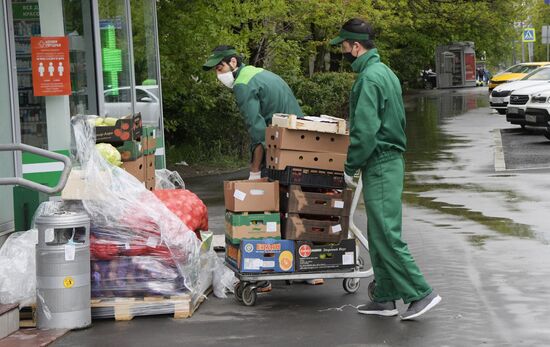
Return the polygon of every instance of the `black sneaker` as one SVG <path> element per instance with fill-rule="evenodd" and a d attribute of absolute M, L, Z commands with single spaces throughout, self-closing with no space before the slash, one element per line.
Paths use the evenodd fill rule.
<path fill-rule="evenodd" d="M 412 302 L 409 306 L 407 310 L 401 317 L 402 320 L 408 320 L 413 319 L 427 312 L 438 304 L 442 300 L 440 296 L 433 291 L 425 297 L 419 300 Z"/>
<path fill-rule="evenodd" d="M 372 301 L 366 304 L 358 306 L 357 311 L 362 314 L 371 315 L 388 316 L 386 317 L 394 316 L 398 315 L 398 311 L 396 305 L 394 301 L 382 302 L 376 302 Z"/>

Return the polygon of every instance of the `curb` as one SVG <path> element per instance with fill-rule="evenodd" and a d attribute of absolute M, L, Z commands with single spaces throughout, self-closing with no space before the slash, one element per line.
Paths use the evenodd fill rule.
<path fill-rule="evenodd" d="M 500 129 L 496 129 L 492 131 L 493 135 L 494 143 L 494 165 L 495 171 L 499 172 L 502 171 L 506 171 L 506 165 L 505 161 L 503 148 L 502 143 L 502 138 L 501 134 Z"/>

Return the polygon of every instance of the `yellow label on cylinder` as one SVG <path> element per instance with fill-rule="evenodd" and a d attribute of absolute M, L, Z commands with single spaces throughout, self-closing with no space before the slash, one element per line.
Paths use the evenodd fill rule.
<path fill-rule="evenodd" d="M 73 287 L 74 283 L 74 279 L 70 276 L 68 276 L 64 278 L 63 283 L 65 288 L 69 288 Z"/>

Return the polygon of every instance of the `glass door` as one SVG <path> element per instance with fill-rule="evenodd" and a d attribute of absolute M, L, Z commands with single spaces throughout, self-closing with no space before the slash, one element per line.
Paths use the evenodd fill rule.
<path fill-rule="evenodd" d="M 9 56 L 10 52 L 7 25 L 7 8 L 4 1 L 0 5 L 0 143 L 5 144 L 13 143 L 15 138 L 14 134 L 15 122 L 14 110 L 12 108 L 10 64 Z M 0 186 L 0 247 L 8 235 L 14 228 L 14 220 L 12 191 L 13 187 L 9 186 Z M 0 152 L 0 177 L 15 177 L 14 155 L 13 152 Z"/>

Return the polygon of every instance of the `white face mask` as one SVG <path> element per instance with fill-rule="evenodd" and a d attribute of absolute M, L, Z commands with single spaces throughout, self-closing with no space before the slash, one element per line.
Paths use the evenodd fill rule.
<path fill-rule="evenodd" d="M 224 73 L 218 74 L 217 75 L 218 80 L 227 87 L 232 89 L 235 81 L 232 70 Z"/>

